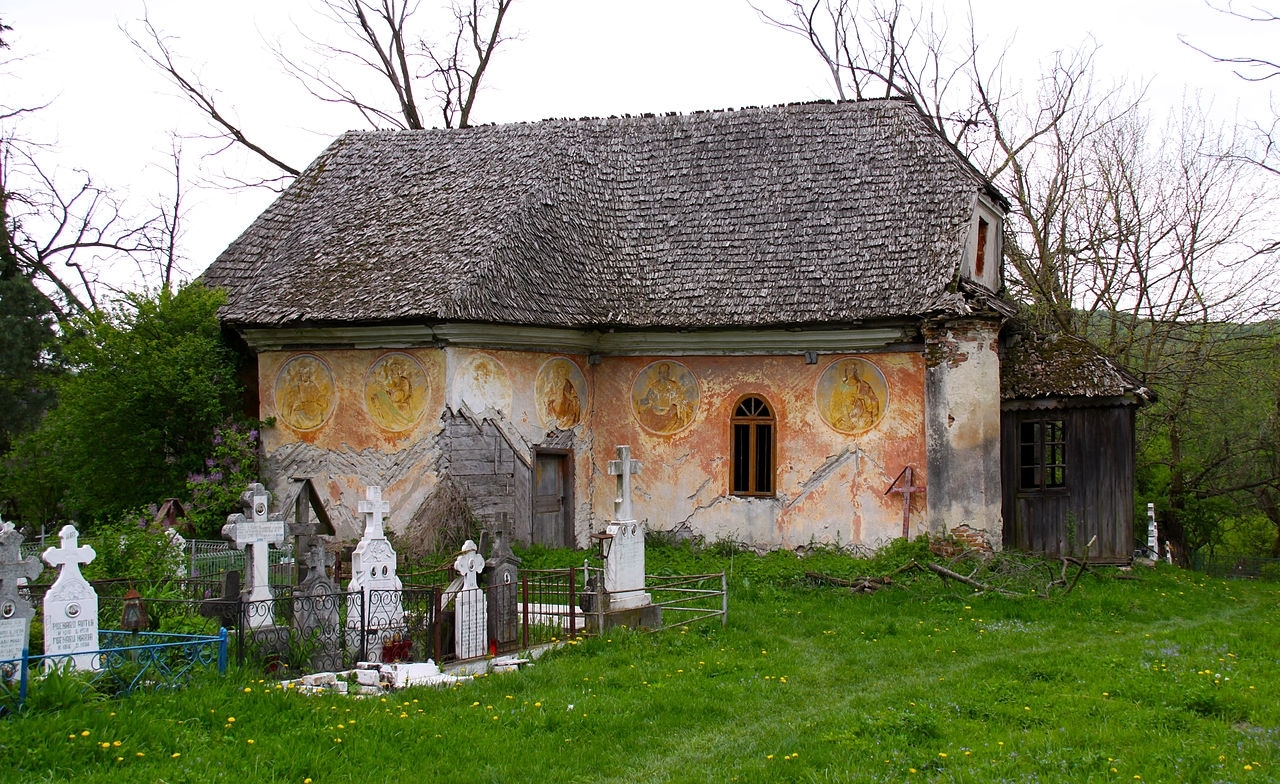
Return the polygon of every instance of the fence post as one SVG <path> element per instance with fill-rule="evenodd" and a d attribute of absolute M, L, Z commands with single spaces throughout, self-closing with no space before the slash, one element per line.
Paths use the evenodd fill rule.
<path fill-rule="evenodd" d="M 24 646 L 21 654 L 21 664 L 20 683 L 18 705 L 18 709 L 21 710 L 25 704 L 25 701 L 27 697 L 29 680 L 29 650 L 27 646 Z"/>
<path fill-rule="evenodd" d="M 727 590 L 727 576 L 726 572 L 721 572 L 722 602 L 722 627 L 727 626 L 727 609 L 728 605 Z"/>
<path fill-rule="evenodd" d="M 568 600 L 569 610 L 569 638 L 576 636 L 576 602 L 575 598 L 576 578 L 576 567 L 570 566 L 569 571 Z"/>
<path fill-rule="evenodd" d="M 432 636 L 433 640 L 433 657 L 438 664 L 442 661 L 442 618 L 443 614 L 442 597 L 442 592 L 438 586 L 432 586 L 433 628 Z"/>
<path fill-rule="evenodd" d="M 220 675 L 225 675 L 227 666 L 228 644 L 228 630 L 224 627 L 220 627 L 219 631 L 218 656 L 218 671 Z"/>
<path fill-rule="evenodd" d="M 521 646 L 522 650 L 527 650 L 529 646 L 529 585 L 528 574 L 521 575 L 522 589 L 522 641 Z"/>

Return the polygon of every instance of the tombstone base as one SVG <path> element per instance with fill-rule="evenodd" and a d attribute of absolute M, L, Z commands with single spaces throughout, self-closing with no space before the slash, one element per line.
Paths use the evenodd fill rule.
<path fill-rule="evenodd" d="M 597 614 L 586 614 L 586 627 L 588 631 L 596 633 L 609 629 L 619 627 L 653 629 L 661 628 L 662 618 L 662 607 L 655 605 L 649 604 L 644 606 L 625 609 L 607 611 L 603 615 Z"/>
<path fill-rule="evenodd" d="M 606 593 L 604 599 L 605 612 L 613 612 L 641 608 L 652 604 L 652 598 L 650 594 L 641 590 L 634 590 L 621 592 Z"/>

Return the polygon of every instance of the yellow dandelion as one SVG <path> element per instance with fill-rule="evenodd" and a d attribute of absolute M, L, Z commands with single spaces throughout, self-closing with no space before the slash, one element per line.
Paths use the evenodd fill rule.
<path fill-rule="evenodd" d="M 170 757 L 175 759 L 181 756 L 181 752 L 174 752 Z"/>
<path fill-rule="evenodd" d="M 252 739 L 247 739 L 247 744 L 251 745 L 255 743 L 256 742 Z"/>
<path fill-rule="evenodd" d="M 87 737 L 91 734 L 89 730 L 86 729 L 81 732 L 81 736 L 83 737 Z"/>
<path fill-rule="evenodd" d="M 136 756 L 140 758 L 145 756 L 144 752 L 140 751 L 136 753 Z"/>
<path fill-rule="evenodd" d="M 244 693 L 251 693 L 252 689 L 249 687 L 245 687 L 243 690 Z"/>
<path fill-rule="evenodd" d="M 773 753 L 766 756 L 767 761 L 768 760 L 772 760 L 774 757 Z"/>
<path fill-rule="evenodd" d="M 945 758 L 944 759 L 948 757 L 948 754 L 944 752 L 941 752 L 937 755 L 941 758 Z"/>

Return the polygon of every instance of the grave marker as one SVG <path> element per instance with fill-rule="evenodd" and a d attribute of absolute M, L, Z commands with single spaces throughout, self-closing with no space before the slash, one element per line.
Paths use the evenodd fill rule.
<path fill-rule="evenodd" d="M 246 552 L 246 581 L 241 597 L 244 602 L 270 602 L 273 596 L 269 583 L 269 548 L 273 545 L 279 546 L 285 539 L 284 519 L 281 515 L 269 516 L 268 511 L 270 495 L 260 483 L 252 483 L 241 497 L 241 505 L 252 514 L 248 519 L 241 512 L 229 515 L 221 535 L 236 547 Z M 245 605 L 246 623 L 254 630 L 274 624 L 274 612 L 270 605 L 251 605 Z"/>
<path fill-rule="evenodd" d="M 29 601 L 18 592 L 19 580 L 35 580 L 44 569 L 35 555 L 22 558 L 20 549 L 24 536 L 10 523 L 0 522 L 0 660 L 19 659 L 28 648 L 30 623 L 35 611 Z"/>
<path fill-rule="evenodd" d="M 348 584 L 348 592 L 360 592 L 364 605 L 365 629 L 382 631 L 365 655 L 370 661 L 380 658 L 383 638 L 402 631 L 404 626 L 404 612 L 401 594 L 402 584 L 396 573 L 397 555 L 385 537 L 383 520 L 390 510 L 389 504 L 382 500 L 380 486 L 369 486 L 366 490 L 366 499 L 359 503 L 358 510 L 365 518 L 364 534 L 352 555 L 352 578 Z M 348 601 L 348 634 L 360 632 L 361 613 L 360 600 L 351 596 Z"/>
<path fill-rule="evenodd" d="M 58 577 L 45 595 L 43 604 L 44 652 L 46 656 L 57 656 L 95 651 L 99 649 L 98 628 L 98 598 L 94 590 L 81 574 L 79 565 L 89 563 L 97 556 L 92 546 L 78 546 L 78 531 L 69 523 L 60 530 L 60 548 L 48 547 L 42 555 L 44 561 L 59 570 Z M 88 654 L 72 656 L 73 667 L 77 669 L 92 669 L 94 656 Z"/>
<path fill-rule="evenodd" d="M 518 566 L 521 560 L 512 552 L 509 542 L 509 523 L 504 513 L 501 521 L 495 524 L 493 531 L 494 543 L 484 571 L 489 603 L 488 624 L 489 638 L 501 645 L 517 642 L 519 634 L 519 589 Z"/>
<path fill-rule="evenodd" d="M 456 592 L 455 607 L 455 654 L 460 659 L 469 659 L 485 655 L 487 649 L 486 640 L 488 624 L 487 619 L 487 602 L 485 592 L 477 586 L 477 575 L 485 568 L 485 561 L 478 553 L 476 543 L 467 539 L 454 563 L 454 569 L 460 574 L 461 584 Z"/>
<path fill-rule="evenodd" d="M 604 585 L 608 611 L 633 609 L 650 605 L 653 599 L 645 590 L 645 556 L 644 525 L 633 519 L 631 497 L 631 476 L 641 472 L 641 463 L 631 459 L 629 446 L 617 446 L 618 459 L 609 462 L 609 473 L 618 477 L 615 510 L 618 518 L 606 527 L 606 535 L 612 537 L 609 555 L 605 558 Z"/>

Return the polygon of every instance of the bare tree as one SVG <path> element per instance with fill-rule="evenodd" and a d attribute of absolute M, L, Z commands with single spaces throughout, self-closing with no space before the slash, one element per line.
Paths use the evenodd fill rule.
<path fill-rule="evenodd" d="M 913 13 L 899 0 L 778 0 L 779 11 L 771 11 L 762 1 L 751 5 L 766 23 L 805 38 L 828 69 L 837 98 L 899 97 L 913 101 L 938 132 L 957 145 L 964 146 L 966 137 L 979 121 L 975 103 L 970 100 L 970 86 L 977 47 L 975 42 L 964 50 L 950 47 L 948 20 L 930 10 Z"/>
<path fill-rule="evenodd" d="M 427 110 L 433 104 L 445 127 L 468 127 L 482 83 L 496 50 L 508 39 L 501 30 L 513 0 L 451 0 L 449 11 L 452 22 L 451 34 L 441 43 L 432 43 L 416 29 L 420 0 L 322 0 L 317 15 L 342 34 L 335 43 L 327 37 L 303 33 L 308 43 L 307 57 L 292 57 L 278 43 L 272 49 L 281 67 L 313 97 L 326 104 L 350 107 L 372 128 L 425 129 Z M 186 66 L 175 53 L 174 42 L 145 17 L 141 21 L 141 36 L 124 31 L 133 45 L 206 117 L 223 147 L 239 146 L 271 166 L 273 175 L 255 180 L 239 180 L 236 184 L 265 185 L 279 189 L 299 173 L 299 167 L 268 151 L 221 102 L 218 93 Z"/>

